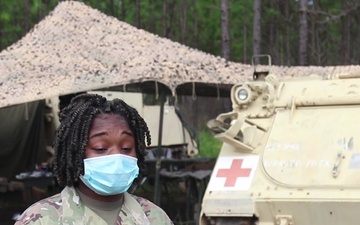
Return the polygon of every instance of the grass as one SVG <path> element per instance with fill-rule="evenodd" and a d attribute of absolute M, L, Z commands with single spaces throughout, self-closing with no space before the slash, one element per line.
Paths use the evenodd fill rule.
<path fill-rule="evenodd" d="M 220 151 L 222 144 L 222 142 L 215 138 L 213 134 L 209 129 L 205 128 L 200 131 L 199 139 L 200 144 L 199 148 L 199 157 L 208 157 L 210 158 L 217 157 Z"/>

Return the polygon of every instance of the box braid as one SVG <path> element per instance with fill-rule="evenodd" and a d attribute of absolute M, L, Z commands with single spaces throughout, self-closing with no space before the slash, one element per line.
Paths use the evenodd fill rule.
<path fill-rule="evenodd" d="M 123 117 L 127 122 L 134 135 L 135 145 L 140 173 L 138 179 L 143 175 L 145 168 L 144 158 L 146 154 L 146 144 L 148 147 L 151 143 L 151 138 L 149 130 L 146 123 L 142 117 L 138 114 L 137 110 L 127 104 L 123 100 L 117 99 L 110 101 L 100 95 L 92 94 L 82 94 L 73 98 L 68 106 L 63 109 L 60 114 L 60 126 L 57 132 L 54 143 L 55 156 L 54 163 L 54 172 L 60 186 L 77 186 L 79 180 L 79 176 L 83 174 L 83 160 L 85 156 L 85 150 L 88 143 L 88 138 L 90 127 L 95 116 L 99 114 L 114 114 Z"/>

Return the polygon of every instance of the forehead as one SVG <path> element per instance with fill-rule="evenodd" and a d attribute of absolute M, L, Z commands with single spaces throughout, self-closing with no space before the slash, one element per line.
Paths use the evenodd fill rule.
<path fill-rule="evenodd" d="M 110 129 L 114 128 L 123 129 L 130 129 L 128 124 L 127 122 L 123 117 L 119 115 L 109 114 L 100 114 L 96 116 L 95 116 L 92 122 L 91 129 L 90 127 L 90 132 L 94 130 L 101 129 Z"/>

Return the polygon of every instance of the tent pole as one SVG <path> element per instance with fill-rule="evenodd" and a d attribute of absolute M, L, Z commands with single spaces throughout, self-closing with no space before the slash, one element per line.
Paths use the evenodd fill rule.
<path fill-rule="evenodd" d="M 158 147 L 156 150 L 156 156 L 155 175 L 155 184 L 154 199 L 154 203 L 159 206 L 160 206 L 161 190 L 161 186 L 160 173 L 161 165 L 162 145 L 162 138 L 163 128 L 164 110 L 164 106 L 166 98 L 164 91 L 160 91 L 160 111 L 159 126 L 158 143 Z"/>

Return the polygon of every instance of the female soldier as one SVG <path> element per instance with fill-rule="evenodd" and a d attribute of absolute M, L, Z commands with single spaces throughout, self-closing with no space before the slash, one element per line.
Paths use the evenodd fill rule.
<path fill-rule="evenodd" d="M 117 99 L 108 102 L 104 97 L 97 95 L 83 94 L 73 98 L 69 106 L 63 109 L 60 115 L 60 126 L 54 144 L 55 155 L 54 164 L 54 171 L 59 185 L 65 186 L 61 193 L 42 200 L 29 207 L 19 218 L 15 224 L 115 224 L 127 225 L 138 224 L 173 224 L 164 211 L 146 199 L 126 193 L 128 189 L 144 168 L 144 160 L 146 144 L 150 146 L 151 140 L 149 130 L 146 123 L 136 110 L 128 105 L 124 101 Z"/>

